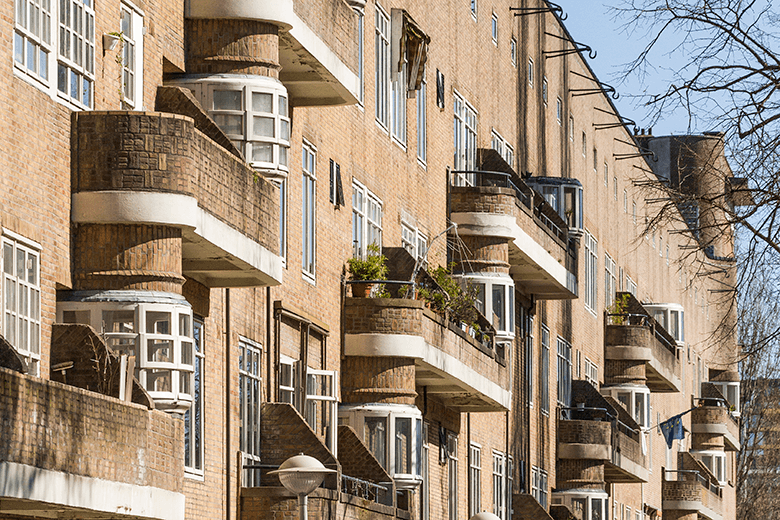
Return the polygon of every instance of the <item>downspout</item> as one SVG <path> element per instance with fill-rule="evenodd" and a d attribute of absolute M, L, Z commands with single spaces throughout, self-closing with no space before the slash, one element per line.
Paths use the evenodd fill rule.
<path fill-rule="evenodd" d="M 230 357 L 231 335 L 230 304 L 230 288 L 225 288 L 225 334 L 226 338 L 225 342 L 226 346 L 225 351 L 225 376 L 226 380 L 225 393 L 226 411 L 225 409 L 226 425 L 225 451 L 226 485 L 226 520 L 231 520 L 231 480 L 230 476 L 231 466 L 231 404 L 230 400 L 231 378 L 231 361 Z"/>

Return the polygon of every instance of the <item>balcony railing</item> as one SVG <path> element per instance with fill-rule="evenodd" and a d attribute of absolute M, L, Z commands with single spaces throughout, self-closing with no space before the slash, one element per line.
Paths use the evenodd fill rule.
<path fill-rule="evenodd" d="M 669 351 L 677 357 L 677 347 L 676 342 L 667 331 L 656 322 L 657 321 L 647 314 L 640 314 L 622 313 L 620 314 L 607 314 L 607 325 L 620 325 L 643 326 L 651 329 L 655 338 Z"/>
<path fill-rule="evenodd" d="M 703 489 L 722 499 L 723 490 L 717 481 L 713 480 L 708 476 L 704 475 L 701 471 L 688 469 L 680 470 L 673 470 L 662 468 L 663 472 L 663 482 L 698 482 Z"/>
<path fill-rule="evenodd" d="M 384 485 L 355 477 L 341 475 L 341 491 L 349 495 L 359 497 L 365 500 L 389 506 L 393 506 L 392 483 L 387 483 Z"/>

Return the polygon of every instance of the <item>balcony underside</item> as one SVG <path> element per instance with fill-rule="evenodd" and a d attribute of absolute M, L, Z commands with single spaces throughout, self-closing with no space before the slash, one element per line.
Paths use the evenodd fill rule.
<path fill-rule="evenodd" d="M 511 392 L 505 389 L 461 360 L 435 347 L 419 336 L 400 334 L 345 334 L 344 353 L 349 356 L 373 356 L 415 358 L 415 383 L 419 394 L 438 397 L 447 405 L 461 412 L 481 412 L 508 411 L 511 401 Z"/>
<path fill-rule="evenodd" d="M 614 454 L 612 460 L 605 463 L 604 470 L 605 481 L 612 483 L 647 483 L 649 480 L 649 471 L 639 464 L 625 457 L 621 457 L 620 454 Z"/>
<path fill-rule="evenodd" d="M 524 230 L 520 227 L 514 217 L 510 215 L 486 213 L 452 213 L 451 220 L 458 224 L 458 234 L 463 235 L 473 235 L 509 238 L 509 252 L 510 274 L 514 280 L 518 289 L 539 299 L 576 299 L 578 294 L 568 288 L 569 275 L 565 266 Z M 561 248 L 560 254 L 562 259 L 566 251 Z"/>

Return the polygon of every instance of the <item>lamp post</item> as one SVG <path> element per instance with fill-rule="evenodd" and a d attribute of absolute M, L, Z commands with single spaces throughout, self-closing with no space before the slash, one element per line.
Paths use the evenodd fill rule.
<path fill-rule="evenodd" d="M 484 511 L 474 515 L 469 519 L 472 520 L 501 520 L 499 519 L 501 518 L 494 514 L 489 512 Z"/>
<path fill-rule="evenodd" d="M 327 475 L 337 471 L 325 468 L 319 460 L 301 453 L 286 460 L 281 464 L 278 470 L 270 471 L 269 475 L 276 474 L 284 487 L 289 491 L 298 496 L 299 506 L 299 520 L 307 520 L 307 496 L 319 487 Z"/>

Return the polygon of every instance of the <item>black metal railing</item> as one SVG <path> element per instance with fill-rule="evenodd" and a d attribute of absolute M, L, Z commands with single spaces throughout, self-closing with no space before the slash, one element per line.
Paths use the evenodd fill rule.
<path fill-rule="evenodd" d="M 676 342 L 664 329 L 657 324 L 656 320 L 647 314 L 615 313 L 608 313 L 606 316 L 608 325 L 620 325 L 643 326 L 651 328 L 655 338 L 668 350 L 677 357 L 678 355 L 678 348 Z"/>
<path fill-rule="evenodd" d="M 698 470 L 683 469 L 674 470 L 663 468 L 663 480 L 666 481 L 690 482 L 694 481 L 698 482 L 705 489 L 711 492 L 720 498 L 722 498 L 722 486 Z M 676 478 L 669 478 L 667 474 L 676 474 Z"/>
<path fill-rule="evenodd" d="M 343 475 L 341 477 L 341 491 L 349 495 L 359 497 L 366 500 L 385 505 L 392 506 L 392 502 L 393 496 L 391 492 L 392 488 L 392 483 L 376 483 L 360 478 Z"/>
<path fill-rule="evenodd" d="M 561 417 L 562 420 L 610 421 L 615 429 L 623 433 L 638 443 L 641 429 L 633 428 L 620 420 L 617 415 L 610 412 L 607 408 L 595 407 L 576 407 L 560 407 Z"/>

